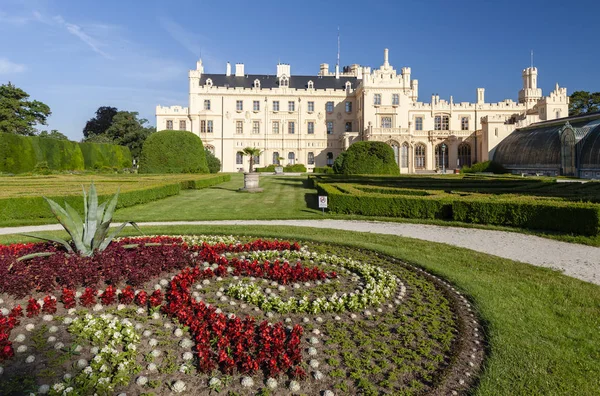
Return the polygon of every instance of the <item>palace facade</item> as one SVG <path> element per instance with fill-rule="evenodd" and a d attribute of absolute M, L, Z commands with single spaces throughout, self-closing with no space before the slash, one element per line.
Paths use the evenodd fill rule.
<path fill-rule="evenodd" d="M 567 90 L 558 86 L 545 98 L 537 84 L 537 69 L 533 66 L 522 71 L 523 85 L 516 102 L 510 99 L 497 103 L 485 103 L 485 88 L 477 88 L 476 102 L 454 103 L 452 97 L 447 101 L 434 94 L 428 103 L 418 101 L 418 80 L 411 78 L 411 69 L 405 66 L 398 72 L 388 63 L 388 52 L 385 48 L 383 64 L 376 70 L 355 64 L 330 71 L 328 64 L 321 64 L 319 74 L 311 76 L 292 75 L 290 64 L 278 64 L 275 75 L 245 74 L 244 64 L 236 64 L 233 72 L 228 62 L 225 74 L 205 74 L 201 59 L 197 62 L 196 69 L 189 71 L 189 106 L 156 107 L 157 130 L 170 129 L 186 130 L 199 135 L 205 146 L 221 160 L 223 172 L 248 170 L 248 160 L 240 152 L 246 147 L 256 147 L 262 151 L 256 166 L 303 163 L 309 169 L 331 165 L 337 156 L 356 141 L 383 141 L 393 147 L 401 173 L 429 172 L 445 168 L 451 170 L 493 158 L 496 146 L 516 129 L 540 122 L 568 116 L 568 101 Z"/>

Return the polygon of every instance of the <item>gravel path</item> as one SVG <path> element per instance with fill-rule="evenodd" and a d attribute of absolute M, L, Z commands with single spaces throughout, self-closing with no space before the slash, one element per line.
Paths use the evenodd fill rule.
<path fill-rule="evenodd" d="M 519 233 L 478 229 L 417 224 L 360 221 L 340 220 L 265 220 L 237 221 L 226 221 L 155 222 L 139 223 L 140 226 L 191 225 L 278 225 L 336 229 L 402 236 L 463 247 L 476 251 L 535 265 L 558 270 L 569 276 L 600 285 L 600 248 L 563 242 Z M 0 235 L 62 229 L 59 224 L 52 225 L 0 228 Z"/>

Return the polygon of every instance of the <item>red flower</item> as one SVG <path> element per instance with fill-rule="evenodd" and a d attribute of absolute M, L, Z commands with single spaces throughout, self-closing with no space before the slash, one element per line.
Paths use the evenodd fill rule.
<path fill-rule="evenodd" d="M 75 291 L 70 289 L 64 288 L 63 287 L 62 292 L 61 300 L 63 303 L 65 308 L 68 309 L 74 308 L 76 304 L 75 299 Z"/>
<path fill-rule="evenodd" d="M 152 307 L 156 307 L 160 305 L 161 305 L 163 298 L 162 292 L 159 290 L 155 290 L 152 294 L 149 299 L 150 306 Z"/>
<path fill-rule="evenodd" d="M 28 299 L 28 304 L 26 309 L 27 313 L 27 317 L 33 317 L 39 315 L 41 307 L 39 303 L 33 298 Z"/>
<path fill-rule="evenodd" d="M 101 295 L 100 298 L 103 305 L 109 305 L 115 302 L 116 290 L 113 285 L 109 285 Z"/>
<path fill-rule="evenodd" d="M 140 306 L 146 306 L 147 304 L 148 297 L 146 292 L 142 290 L 137 293 L 135 297 L 135 303 Z"/>
<path fill-rule="evenodd" d="M 43 306 L 42 311 L 46 313 L 53 314 L 54 314 L 57 310 L 56 306 L 57 302 L 55 298 L 51 296 L 45 296 L 43 300 Z"/>
<path fill-rule="evenodd" d="M 80 300 L 81 305 L 85 307 L 89 307 L 95 304 L 96 302 L 96 297 L 97 291 L 93 288 L 87 287 L 81 296 L 79 300 Z"/>

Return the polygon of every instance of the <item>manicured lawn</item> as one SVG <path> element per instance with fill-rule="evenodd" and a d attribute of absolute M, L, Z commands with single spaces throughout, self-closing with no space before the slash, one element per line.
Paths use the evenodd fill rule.
<path fill-rule="evenodd" d="M 600 393 L 600 286 L 572 279 L 557 272 L 445 245 L 385 235 L 305 228 L 244 226 L 245 227 L 202 226 L 198 227 L 146 227 L 145 232 L 149 234 L 169 233 L 173 234 L 200 233 L 236 234 L 333 243 L 375 250 L 417 265 L 451 282 L 470 299 L 485 324 L 488 356 L 477 389 L 472 393 L 480 395 L 548 394 L 557 395 L 590 395 Z M 26 239 L 15 235 L 0 237 L 0 244 Z"/>

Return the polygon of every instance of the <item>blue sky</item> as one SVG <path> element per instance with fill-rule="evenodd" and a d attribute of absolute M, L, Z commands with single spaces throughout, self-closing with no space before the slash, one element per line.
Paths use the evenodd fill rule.
<path fill-rule="evenodd" d="M 291 64 L 292 74 L 317 74 L 320 63 L 336 64 L 338 25 L 341 33 L 341 65 L 355 63 L 376 68 L 381 66 L 384 48 L 389 48 L 391 64 L 398 70 L 404 66 L 412 67 L 412 77 L 419 80 L 419 100 L 428 102 L 432 93 L 459 101 L 475 101 L 476 87 L 486 87 L 486 101 L 516 100 L 521 84 L 521 70 L 530 65 L 530 50 L 534 49 L 534 62 L 539 71 L 539 84 L 546 95 L 557 83 L 568 88 L 569 94 L 577 90 L 600 91 L 597 19 L 600 12 L 600 2 L 587 0 L 572 2 L 551 0 L 455 1 L 379 1 L 377 5 L 362 1 L 304 1 L 300 2 L 230 1 L 54 0 L 0 0 L 0 83 L 10 81 L 50 107 L 53 113 L 45 129 L 58 129 L 76 141 L 82 138 L 82 128 L 100 106 L 114 106 L 121 110 L 137 111 L 155 126 L 155 105 L 188 105 L 187 73 L 201 55 L 207 73 L 224 73 L 226 62 L 244 62 L 246 73 L 275 74 L 277 61 Z"/>

